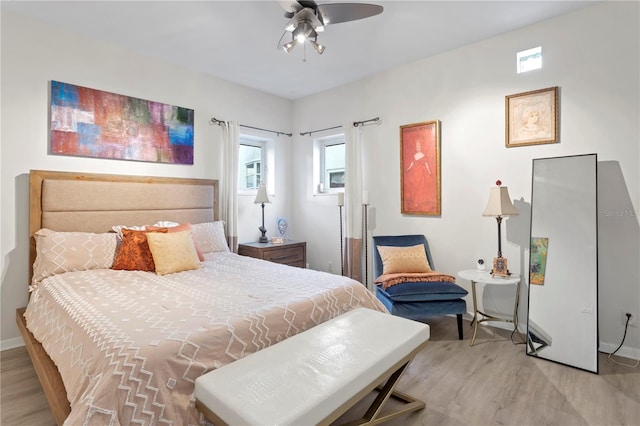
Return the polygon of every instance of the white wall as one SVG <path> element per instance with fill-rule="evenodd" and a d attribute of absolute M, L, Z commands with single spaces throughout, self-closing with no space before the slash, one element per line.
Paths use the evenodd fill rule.
<path fill-rule="evenodd" d="M 451 273 L 474 268 L 477 258 L 492 259 L 497 253 L 496 219 L 481 216 L 491 187 L 500 178 L 522 214 L 503 221 L 503 254 L 508 260 L 511 271 L 528 277 L 528 256 L 532 159 L 597 152 L 599 161 L 618 166 L 622 176 L 615 185 L 606 186 L 607 194 L 626 201 L 626 232 L 618 232 L 623 242 L 610 238 L 600 238 L 600 340 L 606 350 L 614 349 L 622 337 L 621 304 L 640 312 L 638 252 L 638 210 L 640 206 L 639 7 L 638 2 L 605 2 L 579 11 L 398 68 L 351 84 L 294 102 L 295 133 L 335 126 L 344 122 L 380 117 L 383 124 L 364 127 L 364 188 L 370 192 L 370 235 L 421 233 L 427 235 L 437 269 Z M 400 212 L 399 126 L 435 119 L 441 120 L 442 217 L 402 216 Z M 337 197 L 312 197 L 312 138 L 296 136 L 293 150 L 295 221 L 306 223 L 304 235 L 311 267 L 327 271 L 329 262 L 340 265 Z M 505 96 L 554 86 L 560 87 L 560 144 L 508 148 L 504 146 Z M 515 71 L 516 52 L 542 45 L 544 69 L 519 75 Z M 512 309 L 513 293 L 499 291 L 483 295 L 485 307 L 507 313 Z M 640 328 L 631 328 L 624 343 L 628 353 L 640 359 Z M 601 217 L 600 233 L 620 225 L 619 218 Z M 636 259 L 630 263 L 612 262 L 623 246 L 623 260 L 635 249 Z M 526 318 L 527 285 L 521 291 L 520 319 Z"/>
<path fill-rule="evenodd" d="M 2 13 L 1 148 L 1 241 L 2 263 L 1 312 L 1 340 L 3 349 L 21 343 L 15 321 L 15 309 L 26 305 L 29 269 L 28 258 L 28 174 L 30 169 L 202 178 L 220 178 L 220 127 L 208 125 L 211 116 L 263 128 L 286 131 L 291 129 L 291 102 L 287 100 L 196 73 L 96 41 L 88 40 L 9 13 Z M 48 139 L 48 90 L 50 79 L 146 99 L 195 109 L 194 165 L 188 166 L 47 155 Z M 289 216 L 291 205 L 287 184 L 290 167 L 290 139 L 286 136 L 274 137 L 276 141 L 277 160 L 276 169 L 276 195 L 266 211 L 266 223 L 275 223 L 276 216 Z M 239 200 L 239 241 L 254 240 L 259 236 L 260 208 L 253 204 L 253 197 L 245 196 Z M 259 134 L 268 138 L 272 134 Z"/>

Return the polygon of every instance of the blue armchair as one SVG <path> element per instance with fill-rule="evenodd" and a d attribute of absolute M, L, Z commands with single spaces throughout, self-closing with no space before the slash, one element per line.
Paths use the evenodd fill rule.
<path fill-rule="evenodd" d="M 385 291 L 380 285 L 376 285 L 376 294 L 378 298 L 387 308 L 391 314 L 413 320 L 422 321 L 431 316 L 456 314 L 459 340 L 463 340 L 462 314 L 466 313 L 466 302 L 463 298 L 469 292 L 456 284 L 449 282 L 407 282 L 390 286 Z M 422 235 L 401 235 L 397 236 L 373 236 L 373 257 L 374 279 L 380 276 L 383 271 L 383 262 L 377 247 L 382 246 L 407 247 L 423 244 L 429 264 L 433 270 L 437 271 L 434 265 L 426 238 Z"/>

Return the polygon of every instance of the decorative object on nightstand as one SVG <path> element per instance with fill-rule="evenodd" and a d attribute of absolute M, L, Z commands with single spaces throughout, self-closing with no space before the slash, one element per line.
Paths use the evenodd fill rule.
<path fill-rule="evenodd" d="M 264 211 L 265 203 L 270 203 L 267 192 L 265 184 L 260 184 L 256 197 L 253 204 L 261 204 L 262 212 L 262 224 L 259 229 L 262 234 L 258 241 L 261 243 L 267 243 L 268 239 L 266 236 L 266 231 L 264 217 Z"/>
<path fill-rule="evenodd" d="M 339 223 L 340 225 L 340 253 L 341 271 L 341 275 L 345 276 L 344 275 L 344 253 L 343 230 L 343 214 L 342 210 L 344 205 L 344 199 L 345 195 L 343 191 L 338 194 L 339 217 L 340 219 Z"/>
<path fill-rule="evenodd" d="M 485 263 L 483 259 L 478 259 L 477 262 L 477 270 L 482 271 L 484 271 L 485 267 Z"/>
<path fill-rule="evenodd" d="M 276 219 L 277 237 L 279 237 L 285 240 L 288 239 L 289 232 L 289 228 L 288 219 L 280 217 Z"/>
<path fill-rule="evenodd" d="M 507 266 L 507 259 L 502 257 L 501 246 L 501 229 L 502 217 L 507 216 L 518 215 L 518 212 L 511 201 L 507 187 L 501 185 L 502 183 L 499 179 L 496 183 L 497 187 L 491 188 L 489 200 L 484 212 L 482 216 L 491 216 L 496 217 L 498 229 L 498 253 L 493 262 L 493 268 L 491 272 L 492 276 L 510 276 Z"/>

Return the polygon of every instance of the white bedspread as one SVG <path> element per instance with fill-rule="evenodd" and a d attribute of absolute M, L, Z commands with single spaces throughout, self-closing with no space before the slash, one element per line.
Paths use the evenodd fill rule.
<path fill-rule="evenodd" d="M 41 343 L 60 370 L 71 406 L 71 414 L 66 421 L 67 425 L 95 424 L 197 424 L 205 420 L 195 408 L 194 387 L 195 378 L 213 369 L 241 358 L 357 307 L 367 307 L 381 311 L 386 310 L 363 285 L 348 278 L 316 271 L 286 266 L 227 253 L 211 253 L 200 270 L 161 276 L 146 272 L 106 270 L 70 272 L 45 279 L 33 292 L 25 314 L 28 328 Z"/>

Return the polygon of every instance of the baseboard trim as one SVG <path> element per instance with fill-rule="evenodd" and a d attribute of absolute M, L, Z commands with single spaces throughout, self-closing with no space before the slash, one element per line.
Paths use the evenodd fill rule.
<path fill-rule="evenodd" d="M 22 338 L 23 337 L 17 337 L 13 338 L 7 339 L 0 341 L 0 351 L 2 351 L 16 348 L 25 346 L 25 344 Z"/>
<path fill-rule="evenodd" d="M 640 348 L 636 348 L 624 345 L 616 353 L 618 356 L 635 360 L 640 360 Z M 607 354 L 613 352 L 617 348 L 619 344 L 613 344 L 601 341 L 599 343 L 598 351 Z M 483 324 L 502 329 L 512 331 L 514 326 L 510 323 L 490 321 Z M 526 334 L 526 320 L 524 323 L 520 322 L 518 329 L 521 335 Z M 472 320 L 474 314 L 468 314 L 464 316 L 467 319 Z"/>
<path fill-rule="evenodd" d="M 640 360 L 640 349 L 627 346 L 623 345 L 616 353 L 614 356 L 618 356 L 635 360 Z M 619 345 L 602 342 L 600 342 L 599 351 L 608 354 L 614 351 Z"/>

